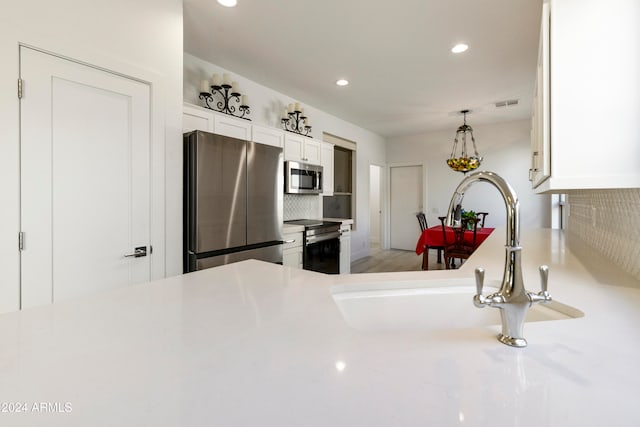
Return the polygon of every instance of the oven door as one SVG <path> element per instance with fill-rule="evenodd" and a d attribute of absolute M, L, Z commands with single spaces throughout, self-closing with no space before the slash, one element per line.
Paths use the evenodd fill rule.
<path fill-rule="evenodd" d="M 330 274 L 339 274 L 340 270 L 340 232 L 333 232 L 311 236 L 307 236 L 303 256 L 303 269 Z"/>

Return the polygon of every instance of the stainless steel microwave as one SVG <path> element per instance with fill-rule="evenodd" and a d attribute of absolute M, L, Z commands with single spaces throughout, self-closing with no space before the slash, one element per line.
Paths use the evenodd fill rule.
<path fill-rule="evenodd" d="M 318 194 L 322 193 L 323 170 L 322 166 L 292 161 L 285 161 L 285 193 L 300 194 Z"/>

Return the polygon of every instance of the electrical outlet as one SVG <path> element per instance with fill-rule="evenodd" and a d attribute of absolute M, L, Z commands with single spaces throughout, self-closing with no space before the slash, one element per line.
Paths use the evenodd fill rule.
<path fill-rule="evenodd" d="M 596 227 L 596 221 L 597 211 L 596 207 L 593 207 L 592 205 L 591 212 L 591 218 L 592 226 L 595 227 Z"/>

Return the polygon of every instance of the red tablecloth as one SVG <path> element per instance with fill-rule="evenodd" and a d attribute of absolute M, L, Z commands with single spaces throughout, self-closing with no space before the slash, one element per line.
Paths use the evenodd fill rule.
<path fill-rule="evenodd" d="M 442 231 L 442 226 L 438 225 L 429 228 L 423 231 L 417 243 L 416 250 L 416 254 L 419 255 L 423 253 L 426 246 L 444 246 Z M 490 234 L 495 229 L 486 227 L 477 230 L 476 235 L 476 247 L 479 246 Z M 452 242 L 454 241 L 454 231 L 449 227 L 445 227 L 447 235 L 447 241 Z M 465 241 L 468 241 L 470 245 L 473 240 L 473 231 L 465 231 Z"/>

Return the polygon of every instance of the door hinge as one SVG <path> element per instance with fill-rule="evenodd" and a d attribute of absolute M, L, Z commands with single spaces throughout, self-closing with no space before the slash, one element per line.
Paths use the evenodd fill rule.
<path fill-rule="evenodd" d="M 22 99 L 23 89 L 23 82 L 21 78 L 19 78 L 18 81 L 18 98 L 21 99 Z"/>
<path fill-rule="evenodd" d="M 18 237 L 19 251 L 23 251 L 24 249 L 24 232 L 19 232 Z"/>

